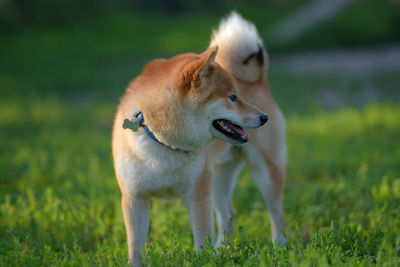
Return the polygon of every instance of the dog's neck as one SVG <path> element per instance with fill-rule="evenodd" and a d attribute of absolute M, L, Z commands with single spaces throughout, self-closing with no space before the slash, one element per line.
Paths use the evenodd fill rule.
<path fill-rule="evenodd" d="M 137 122 L 139 123 L 139 127 L 143 128 L 143 129 L 147 135 L 149 137 L 153 140 L 159 144 L 164 146 L 172 150 L 179 152 L 185 153 L 189 153 L 193 152 L 193 151 L 181 149 L 164 143 L 157 139 L 153 132 L 150 129 L 145 123 L 144 125 L 144 119 L 142 111 L 140 111 L 133 117 L 135 117 Z"/>

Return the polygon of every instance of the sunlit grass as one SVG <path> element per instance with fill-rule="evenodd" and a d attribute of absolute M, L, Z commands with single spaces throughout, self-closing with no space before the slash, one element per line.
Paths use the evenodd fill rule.
<path fill-rule="evenodd" d="M 400 155 L 396 145 L 400 130 L 398 105 L 370 105 L 360 110 L 346 109 L 309 115 L 288 117 L 289 162 L 285 202 L 289 244 L 287 248 L 278 249 L 271 246 L 268 214 L 257 188 L 246 170 L 240 178 L 233 199 L 236 215 L 234 240 L 218 254 L 208 249 L 201 257 L 194 253 L 189 220 L 184 206 L 177 200 L 164 201 L 154 200 L 152 204 L 150 231 L 146 262 L 150 264 L 209 264 L 214 265 L 249 264 L 254 266 L 276 264 L 336 264 L 379 263 L 398 264 L 400 188 L 399 177 Z M 125 232 L 120 207 L 120 194 L 113 172 L 110 151 L 110 132 L 114 109 L 113 105 L 95 104 L 73 107 L 54 98 L 38 100 L 4 103 L 1 110 L 10 116 L 0 119 L 1 139 L 1 153 L 0 240 L 0 261 L 4 264 L 46 264 L 89 265 L 93 263 L 101 265 L 126 264 Z"/>
<path fill-rule="evenodd" d="M 219 17 L 189 16 L 177 17 L 156 15 L 150 18 L 138 15 L 119 15 L 69 25 L 65 28 L 32 26 L 24 32 L 4 35 L 0 44 L 0 266 L 42 265 L 81 266 L 118 266 L 127 264 L 126 238 L 120 205 L 120 192 L 113 172 L 110 141 L 112 123 L 118 100 L 129 80 L 139 73 L 143 65 L 151 59 L 188 51 L 199 52 L 207 47 L 212 27 L 217 25 Z M 352 94 L 364 86 L 364 77 L 347 77 L 344 81 L 333 77 L 298 77 L 270 66 L 269 79 L 273 93 L 286 116 L 289 159 L 285 197 L 288 246 L 281 249 L 271 244 L 268 213 L 257 187 L 245 167 L 232 199 L 236 215 L 234 240 L 218 251 L 207 249 L 201 254 L 195 254 L 187 211 L 179 200 L 152 200 L 151 228 L 145 252 L 145 263 L 152 266 L 216 266 L 253 266 L 298 265 L 303 266 L 346 265 L 399 265 L 400 249 L 400 146 L 400 107 L 396 101 L 400 73 L 375 74 L 368 76 L 368 80 L 383 98 L 373 103 L 352 106 Z M 289 10 L 261 11 L 254 7 L 243 14 L 252 14 L 263 33 Z M 341 90 L 346 97 L 340 105 L 327 110 L 319 100 L 319 94 L 327 85 L 334 90 Z"/>

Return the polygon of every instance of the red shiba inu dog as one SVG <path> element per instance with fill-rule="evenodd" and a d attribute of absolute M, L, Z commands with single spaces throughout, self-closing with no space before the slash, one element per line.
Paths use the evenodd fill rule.
<path fill-rule="evenodd" d="M 127 235 L 130 262 L 137 267 L 141 264 L 140 254 L 141 247 L 145 244 L 149 226 L 150 197 L 180 197 L 188 208 L 196 248 L 198 251 L 206 236 L 214 236 L 213 210 L 211 196 L 212 174 L 211 161 L 206 155 L 205 147 L 217 138 L 236 145 L 248 142 L 248 135 L 243 128 L 257 128 L 266 123 L 268 117 L 254 106 L 243 100 L 238 84 L 232 76 L 214 61 L 219 47 L 213 46 L 201 54 L 182 54 L 169 59 L 157 59 L 146 65 L 140 75 L 130 83 L 120 103 L 114 122 L 112 138 L 112 150 L 116 175 L 122 194 L 122 206 Z"/>
<path fill-rule="evenodd" d="M 278 241 L 281 246 L 287 242 L 282 232 L 285 228 L 282 206 L 286 164 L 287 158 L 285 134 L 285 120 L 271 93 L 269 85 L 265 79 L 267 68 L 267 55 L 262 40 L 253 24 L 245 20 L 236 12 L 232 12 L 228 17 L 221 22 L 218 29 L 213 32 L 210 46 L 218 45 L 220 49 L 215 61 L 233 75 L 239 84 L 240 89 L 239 98 L 259 107 L 269 115 L 269 121 L 266 127 L 253 131 L 249 131 L 250 142 L 240 147 L 217 141 L 208 150 L 209 160 L 213 167 L 213 198 L 218 221 L 219 231 L 216 246 L 221 244 L 224 234 L 229 234 L 232 230 L 231 222 L 233 215 L 231 201 L 233 191 L 237 177 L 241 170 L 243 163 L 247 162 L 252 175 L 256 182 L 268 207 L 271 220 L 272 240 Z"/>

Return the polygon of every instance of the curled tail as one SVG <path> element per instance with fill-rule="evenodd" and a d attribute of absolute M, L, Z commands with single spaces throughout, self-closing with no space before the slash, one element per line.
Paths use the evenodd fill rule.
<path fill-rule="evenodd" d="M 246 20 L 239 14 L 234 11 L 232 13 L 222 20 L 218 28 L 213 30 L 210 46 L 217 45 L 219 46 L 219 51 L 216 60 L 221 66 L 229 71 L 238 79 L 244 82 L 256 82 L 264 78 L 267 67 L 267 54 L 261 39 L 254 24 Z"/>

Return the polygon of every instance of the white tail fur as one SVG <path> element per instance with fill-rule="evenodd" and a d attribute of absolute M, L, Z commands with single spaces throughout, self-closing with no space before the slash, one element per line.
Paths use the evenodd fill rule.
<path fill-rule="evenodd" d="M 262 39 L 261 39 L 254 24 L 244 19 L 241 15 L 234 11 L 221 21 L 221 22 L 218 28 L 213 30 L 210 46 L 218 45 L 220 49 L 216 59 L 217 62 L 232 73 L 238 79 L 248 82 L 254 82 L 260 78 L 260 72 L 264 73 L 266 69 L 266 54 Z M 251 62 L 245 61 L 250 57 Z M 253 54 L 254 59 L 251 58 Z"/>

